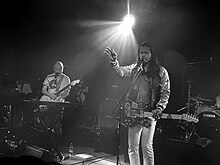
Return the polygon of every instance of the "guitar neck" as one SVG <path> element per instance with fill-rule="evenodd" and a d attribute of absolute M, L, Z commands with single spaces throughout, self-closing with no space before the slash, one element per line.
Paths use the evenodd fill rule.
<path fill-rule="evenodd" d="M 56 96 L 59 96 L 61 92 L 62 92 L 68 88 L 71 84 L 69 84 L 63 88 L 57 92 L 56 91 Z"/>
<path fill-rule="evenodd" d="M 166 119 L 176 119 L 180 120 L 183 119 L 182 115 L 172 114 L 162 113 L 162 114 L 161 118 Z M 144 112 L 144 117 L 152 117 L 152 112 Z"/>
<path fill-rule="evenodd" d="M 168 119 L 175 119 L 182 120 L 183 119 L 182 115 L 173 114 L 169 114 L 163 113 L 161 118 Z"/>

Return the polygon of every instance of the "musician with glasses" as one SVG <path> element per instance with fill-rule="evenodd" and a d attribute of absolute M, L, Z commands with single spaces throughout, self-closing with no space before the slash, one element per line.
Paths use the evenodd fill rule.
<path fill-rule="evenodd" d="M 53 73 L 46 76 L 45 80 L 43 82 L 42 92 L 43 96 L 40 99 L 40 101 L 44 102 L 50 102 L 53 104 L 39 106 L 45 120 L 46 126 L 47 126 L 49 131 L 50 131 L 54 134 L 55 140 L 59 145 L 60 143 L 62 131 L 61 127 L 62 111 L 64 107 L 64 105 L 58 103 L 62 103 L 65 102 L 66 97 L 69 95 L 71 87 L 70 82 L 71 84 L 70 79 L 67 75 L 63 73 L 64 67 L 63 63 L 60 61 L 56 61 L 53 67 Z M 61 90 L 64 89 L 63 91 Z"/>
<path fill-rule="evenodd" d="M 132 165 L 140 165 L 141 161 L 139 153 L 139 145 L 141 140 L 141 145 L 143 160 L 143 165 L 154 165 L 154 160 L 153 139 L 156 125 L 157 121 L 161 116 L 163 111 L 167 106 L 170 95 L 170 81 L 169 76 L 167 71 L 164 67 L 160 65 L 152 49 L 151 45 L 147 42 L 144 42 L 139 46 L 138 51 L 137 60 L 133 64 L 126 66 L 120 66 L 117 57 L 117 53 L 112 49 L 108 47 L 105 49 L 104 53 L 109 57 L 112 68 L 116 73 L 122 77 L 132 77 L 136 77 L 136 81 L 134 81 L 130 90 L 126 95 L 124 107 L 125 110 L 129 110 L 133 108 L 131 107 L 137 108 L 137 107 L 143 110 L 152 112 L 152 117 L 148 117 L 147 120 L 142 120 L 132 124 L 128 129 L 128 152 L 130 163 Z"/>

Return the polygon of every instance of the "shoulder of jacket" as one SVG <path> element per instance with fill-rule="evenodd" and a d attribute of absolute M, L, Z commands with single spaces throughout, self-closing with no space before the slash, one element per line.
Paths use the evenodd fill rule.
<path fill-rule="evenodd" d="M 163 73 L 164 74 L 168 72 L 167 71 L 165 67 L 161 66 L 160 67 L 160 72 L 159 73 L 162 78 Z"/>

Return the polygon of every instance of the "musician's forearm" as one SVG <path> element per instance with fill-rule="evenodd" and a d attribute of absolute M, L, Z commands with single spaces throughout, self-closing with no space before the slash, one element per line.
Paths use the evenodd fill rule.
<path fill-rule="evenodd" d="M 47 96 L 52 99 L 56 99 L 57 96 L 54 94 L 47 91 L 47 89 L 43 88 L 42 90 L 42 94 L 46 96 Z"/>
<path fill-rule="evenodd" d="M 50 97 L 50 93 L 45 89 L 43 88 L 41 92 L 43 93 L 41 94 L 43 94 Z"/>

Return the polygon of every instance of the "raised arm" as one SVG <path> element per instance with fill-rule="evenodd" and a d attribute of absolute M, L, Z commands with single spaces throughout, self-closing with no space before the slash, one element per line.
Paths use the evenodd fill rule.
<path fill-rule="evenodd" d="M 132 70 L 136 65 L 137 64 L 132 64 L 128 66 L 120 66 L 119 62 L 117 58 L 118 56 L 114 49 L 112 49 L 108 47 L 107 47 L 104 52 L 108 57 L 109 58 L 112 69 L 119 75 L 122 77 L 130 77 L 132 72 Z"/>

